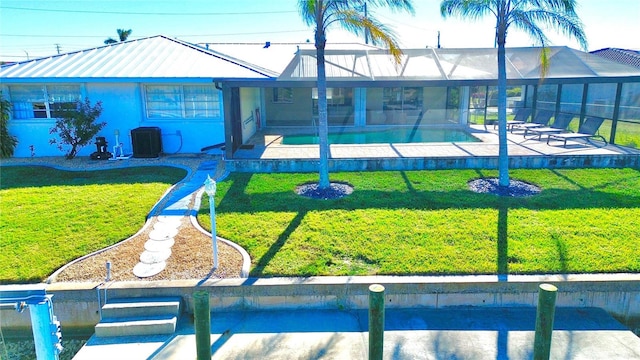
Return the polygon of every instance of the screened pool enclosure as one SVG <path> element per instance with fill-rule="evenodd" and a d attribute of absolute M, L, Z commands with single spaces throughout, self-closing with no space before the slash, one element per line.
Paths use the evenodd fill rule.
<path fill-rule="evenodd" d="M 401 64 L 396 65 L 385 50 L 327 50 L 325 56 L 327 80 L 328 119 L 331 132 L 355 132 L 398 127 L 467 127 L 474 124 L 487 125 L 497 121 L 497 49 L 432 49 L 405 49 Z M 606 119 L 599 131 L 610 143 L 634 147 L 640 146 L 640 69 L 618 63 L 587 53 L 566 47 L 550 47 L 549 64 L 545 77 L 541 77 L 540 48 L 507 48 L 508 106 L 507 112 L 510 117 L 520 108 L 530 108 L 533 114 L 541 110 L 551 110 L 554 114 L 565 113 L 575 115 L 571 128 L 576 129 L 585 118 L 594 116 Z M 317 125 L 316 50 L 299 50 L 280 76 L 274 81 L 251 82 L 247 81 L 227 82 L 226 90 L 229 101 L 225 105 L 227 137 L 235 150 L 257 133 L 271 133 L 296 131 L 313 133 Z"/>

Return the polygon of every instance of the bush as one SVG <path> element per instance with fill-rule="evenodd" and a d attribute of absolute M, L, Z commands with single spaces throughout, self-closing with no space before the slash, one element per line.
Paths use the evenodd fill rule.
<path fill-rule="evenodd" d="M 521 96 L 522 92 L 522 88 L 520 87 L 513 87 L 507 89 L 507 97 L 517 97 Z"/>
<path fill-rule="evenodd" d="M 54 139 L 49 140 L 50 144 L 56 144 L 61 151 L 66 152 L 65 157 L 70 160 L 75 157 L 80 148 L 88 144 L 99 131 L 106 126 L 106 122 L 95 123 L 95 122 L 102 112 L 102 104 L 99 100 L 93 107 L 87 97 L 84 101 L 77 101 L 67 108 L 63 110 L 64 117 L 57 119 L 54 127 L 50 129 L 50 134 L 58 134 L 60 140 Z"/>
<path fill-rule="evenodd" d="M 6 158 L 11 157 L 14 153 L 15 148 L 18 142 L 16 137 L 8 133 L 8 122 L 10 118 L 11 108 L 11 104 L 8 100 L 4 98 L 2 92 L 0 92 L 0 137 L 0 158 Z"/>

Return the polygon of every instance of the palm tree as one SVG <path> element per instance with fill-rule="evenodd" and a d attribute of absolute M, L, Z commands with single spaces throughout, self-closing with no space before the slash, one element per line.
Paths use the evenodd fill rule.
<path fill-rule="evenodd" d="M 122 42 L 126 41 L 132 32 L 131 28 L 127 30 L 123 29 L 117 29 L 117 33 L 119 38 L 119 41 Z M 110 44 L 118 42 L 118 41 L 110 37 L 103 42 L 106 44 Z"/>
<path fill-rule="evenodd" d="M 506 65 L 505 46 L 507 33 L 510 26 L 528 33 L 542 46 L 541 56 L 542 74 L 544 77 L 548 64 L 548 52 L 546 47 L 549 42 L 543 31 L 544 28 L 553 28 L 568 36 L 575 38 L 583 48 L 587 48 L 586 37 L 580 20 L 576 13 L 576 0 L 442 0 L 440 8 L 443 17 L 454 15 L 475 20 L 490 14 L 496 17 L 496 40 L 498 47 L 498 110 L 499 142 L 499 186 L 506 189 L 510 183 L 508 165 L 506 114 Z"/>
<path fill-rule="evenodd" d="M 325 60 L 326 33 L 330 26 L 336 24 L 353 33 L 361 33 L 366 30 L 373 43 L 385 45 L 398 64 L 401 60 L 401 51 L 393 33 L 388 28 L 373 17 L 365 15 L 361 11 L 367 3 L 372 6 L 386 6 L 394 10 L 405 10 L 413 14 L 412 0 L 298 0 L 300 13 L 303 19 L 307 24 L 315 27 L 315 39 L 317 70 L 319 144 L 320 152 L 319 177 L 319 189 L 326 189 L 330 187 L 328 164 L 329 147 L 328 140 L 328 125 L 327 110 Z"/>
<path fill-rule="evenodd" d="M 126 30 L 124 29 L 117 29 L 117 31 L 119 38 L 120 42 L 123 42 L 127 40 L 130 35 L 131 35 L 132 31 L 131 29 Z"/>

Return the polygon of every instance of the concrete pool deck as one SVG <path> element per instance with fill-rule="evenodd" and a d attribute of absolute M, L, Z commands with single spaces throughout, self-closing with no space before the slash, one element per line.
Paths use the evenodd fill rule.
<path fill-rule="evenodd" d="M 331 171 L 395 170 L 441 169 L 462 168 L 497 168 L 498 150 L 498 140 L 497 131 L 490 127 L 486 129 L 482 126 L 474 125 L 468 129 L 481 142 L 363 144 L 359 145 L 336 144 L 330 145 L 330 156 L 329 165 Z M 510 168 L 560 168 L 583 167 L 640 167 L 640 150 L 616 145 L 597 146 L 581 140 L 569 141 L 566 147 L 562 146 L 562 142 L 553 141 L 548 145 L 545 137 L 541 141 L 536 138 L 525 137 L 520 133 L 509 132 L 507 136 Z M 277 141 L 278 135 L 270 135 L 260 134 L 261 139 L 252 143 L 253 148 L 240 148 L 234 154 L 232 159 L 227 159 L 227 169 L 231 171 L 250 171 L 261 172 L 282 171 L 286 172 L 303 171 L 317 171 L 317 163 L 319 155 L 318 145 L 282 145 Z"/>

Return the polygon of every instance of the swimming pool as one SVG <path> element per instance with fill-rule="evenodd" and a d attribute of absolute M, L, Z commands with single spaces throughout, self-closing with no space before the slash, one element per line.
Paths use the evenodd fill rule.
<path fill-rule="evenodd" d="M 398 128 L 379 131 L 355 132 L 329 133 L 329 144 L 366 144 L 389 143 L 408 143 L 453 142 L 477 142 L 481 141 L 464 130 L 456 129 L 428 128 Z M 281 143 L 285 145 L 299 145 L 318 144 L 318 135 L 284 135 Z"/>

